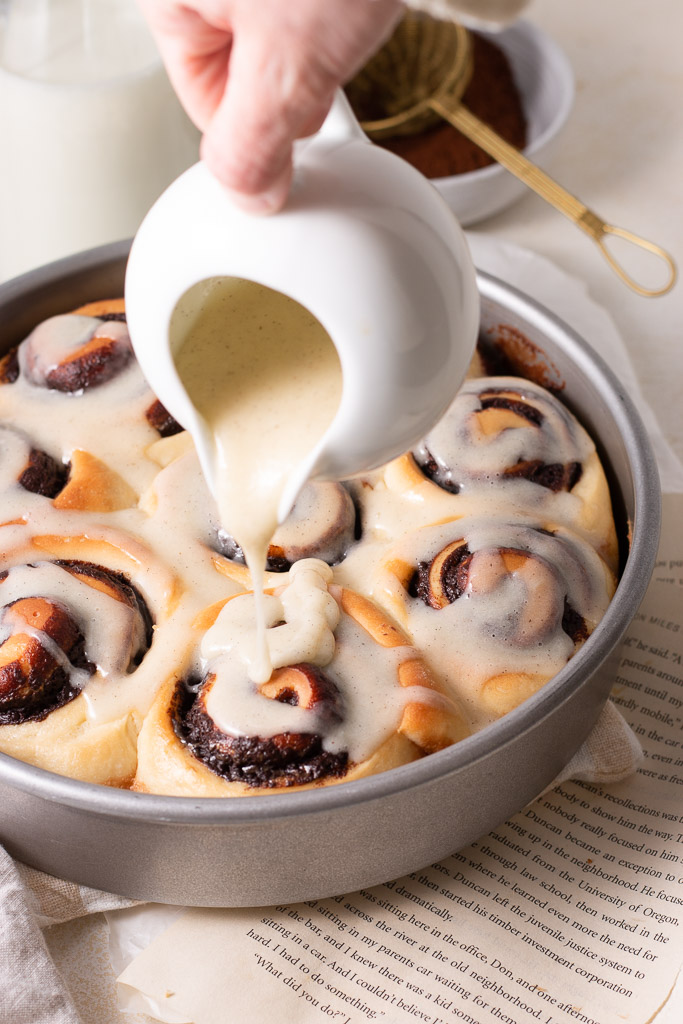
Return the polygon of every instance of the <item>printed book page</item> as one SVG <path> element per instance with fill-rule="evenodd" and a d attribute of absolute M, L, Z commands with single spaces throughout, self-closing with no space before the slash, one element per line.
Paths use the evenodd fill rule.
<path fill-rule="evenodd" d="M 281 1022 L 355 1024 L 373 1020 L 429 1024 L 607 1024 L 652 1022 L 666 1006 L 671 1020 L 683 1019 L 683 995 L 672 994 L 683 959 L 683 598 L 682 496 L 667 496 L 659 560 L 648 593 L 622 643 L 613 699 L 641 742 L 645 757 L 635 776 L 606 788 L 583 782 L 563 782 L 481 840 L 443 860 L 399 880 L 348 895 L 296 905 L 244 910 L 191 910 L 182 915 L 125 970 L 118 981 L 154 999 L 158 1019 L 199 1024 L 230 1024 L 247 1019 L 256 1024 L 272 1021 L 274 1006 Z"/>

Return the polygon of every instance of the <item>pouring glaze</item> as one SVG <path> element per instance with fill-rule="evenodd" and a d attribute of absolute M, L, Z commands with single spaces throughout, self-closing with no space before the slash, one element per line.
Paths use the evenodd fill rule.
<path fill-rule="evenodd" d="M 166 408 L 192 435 L 208 482 L 214 491 L 216 455 L 214 438 L 190 398 L 179 375 L 170 336 L 171 319 L 188 290 L 200 282 L 225 277 L 254 282 L 297 301 L 317 319 L 337 347 L 344 384 L 338 411 L 324 435 L 290 475 L 279 505 L 279 520 L 283 521 L 307 479 L 345 479 L 382 465 L 418 441 L 443 414 L 465 375 L 475 345 L 479 320 L 479 302 L 474 269 L 463 233 L 443 199 L 419 172 L 392 154 L 372 145 L 359 127 L 343 95 L 339 94 L 319 134 L 296 145 L 294 181 L 286 207 L 276 215 L 260 218 L 238 209 L 202 162 L 189 169 L 165 191 L 144 220 L 133 243 L 126 274 L 125 294 L 128 324 L 137 356 L 150 385 Z"/>

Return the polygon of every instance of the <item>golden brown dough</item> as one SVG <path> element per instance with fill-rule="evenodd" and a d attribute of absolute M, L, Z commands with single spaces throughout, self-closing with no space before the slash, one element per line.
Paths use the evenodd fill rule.
<path fill-rule="evenodd" d="M 65 509 L 98 512 L 110 512 L 135 506 L 138 500 L 135 491 L 123 480 L 121 476 L 92 454 L 81 449 L 76 449 L 72 452 L 67 483 L 54 500 L 54 506 L 59 509 Z"/>
<path fill-rule="evenodd" d="M 110 298 L 112 299 L 99 300 L 84 304 L 72 310 L 72 314 L 95 317 L 99 318 L 112 315 L 125 315 L 125 300 L 121 297 Z"/>

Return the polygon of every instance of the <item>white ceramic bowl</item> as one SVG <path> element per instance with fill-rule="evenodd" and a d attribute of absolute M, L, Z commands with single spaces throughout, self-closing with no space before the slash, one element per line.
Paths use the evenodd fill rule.
<path fill-rule="evenodd" d="M 483 33 L 501 48 L 508 57 L 521 97 L 528 124 L 528 143 L 524 151 L 528 157 L 545 169 L 554 144 L 568 118 L 574 98 L 574 75 L 568 59 L 556 42 L 531 23 L 521 20 L 499 33 Z M 498 163 L 468 173 L 433 179 L 433 183 L 444 197 L 463 226 L 471 225 L 504 209 L 522 197 L 529 189 Z"/>

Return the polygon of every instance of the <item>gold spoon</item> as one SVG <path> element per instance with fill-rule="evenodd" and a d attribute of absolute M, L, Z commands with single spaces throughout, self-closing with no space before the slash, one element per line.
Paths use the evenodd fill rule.
<path fill-rule="evenodd" d="M 408 12 L 387 42 L 346 87 L 347 95 L 367 136 L 377 140 L 401 134 L 418 133 L 443 118 L 487 152 L 490 156 L 572 221 L 595 241 L 610 266 L 633 291 L 648 297 L 663 295 L 673 287 L 677 274 L 675 262 L 662 247 L 625 229 L 606 222 L 469 111 L 460 103 L 473 71 L 472 47 L 470 33 L 458 23 L 441 21 L 413 12 Z M 653 254 L 664 262 L 668 269 L 667 282 L 659 288 L 648 288 L 635 281 L 617 261 L 605 244 L 605 236 L 615 236 Z"/>

